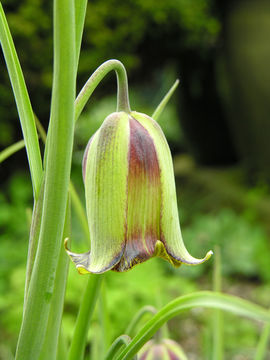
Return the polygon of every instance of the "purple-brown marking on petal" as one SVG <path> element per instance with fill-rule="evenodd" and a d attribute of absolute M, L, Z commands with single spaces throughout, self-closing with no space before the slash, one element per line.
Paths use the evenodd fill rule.
<path fill-rule="evenodd" d="M 156 151 L 154 143 L 152 138 L 149 133 L 135 118 L 129 117 L 130 131 L 130 137 L 129 160 L 129 176 L 136 175 L 137 171 L 143 171 L 149 175 L 150 179 L 155 180 L 153 179 L 160 176 L 160 172 L 158 160 Z"/>
<path fill-rule="evenodd" d="M 175 354 L 172 350 L 168 349 L 166 349 L 168 353 L 169 357 L 170 360 L 179 360 L 179 356 Z"/>
<path fill-rule="evenodd" d="M 150 350 L 148 348 L 148 350 L 144 352 L 142 356 L 141 355 L 140 360 L 146 360 L 149 354 Z"/>
<path fill-rule="evenodd" d="M 126 244 L 122 259 L 113 270 L 119 271 L 123 271 L 127 270 L 136 264 L 143 262 L 154 255 L 155 247 L 155 242 L 159 239 L 161 188 L 160 179 L 160 170 L 155 145 L 152 138 L 149 133 L 136 119 L 129 117 L 130 130 L 129 153 L 129 167 L 127 183 L 127 216 L 126 239 Z"/>

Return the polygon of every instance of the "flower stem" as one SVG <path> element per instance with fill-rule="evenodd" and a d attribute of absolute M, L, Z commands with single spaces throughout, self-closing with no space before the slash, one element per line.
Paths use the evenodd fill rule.
<path fill-rule="evenodd" d="M 213 337 L 212 360 L 223 360 L 223 347 L 224 349 L 223 336 L 224 328 L 223 324 L 224 320 L 224 315 L 221 309 L 215 309 L 213 315 Z M 213 290 L 217 292 L 221 292 L 222 290 L 221 264 L 221 258 L 220 249 L 217 245 L 215 248 L 214 267 L 213 286 Z"/>
<path fill-rule="evenodd" d="M 86 339 L 88 331 L 90 321 L 96 302 L 99 292 L 103 275 L 97 274 L 90 274 L 87 280 L 87 283 L 83 297 L 81 303 L 80 308 L 75 327 L 75 330 L 73 335 L 68 357 L 68 360 L 82 360 L 84 355 Z"/>
<path fill-rule="evenodd" d="M 118 90 L 117 99 L 117 111 L 124 111 L 129 113 L 131 111 L 130 109 L 128 91 L 128 83 L 126 71 L 124 65 L 118 60 L 113 59 L 105 62 L 97 68 L 97 69 L 90 77 L 86 83 L 77 97 L 75 104 L 75 121 L 78 119 L 83 109 L 91 95 L 101 81 L 110 71 L 115 70 L 117 77 Z"/>

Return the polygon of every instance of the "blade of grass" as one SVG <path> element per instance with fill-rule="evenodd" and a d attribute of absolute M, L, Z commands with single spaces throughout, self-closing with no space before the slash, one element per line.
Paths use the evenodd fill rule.
<path fill-rule="evenodd" d="M 257 346 L 255 355 L 254 360 L 266 360 L 267 358 L 267 352 L 270 335 L 270 323 L 264 326 L 263 330 L 261 335 Z"/>
<path fill-rule="evenodd" d="M 54 69 L 51 116 L 49 128 L 50 136 L 47 142 L 48 150 L 45 177 L 45 191 L 39 243 L 35 262 L 29 287 L 29 291 L 19 338 L 16 356 L 16 360 L 38 360 L 44 342 L 52 300 L 52 296 L 55 283 L 55 277 L 62 240 L 66 209 L 71 163 L 74 129 L 75 72 L 75 46 L 74 5 L 73 0 L 54 0 Z"/>
<path fill-rule="evenodd" d="M 214 309 L 219 309 L 250 318 L 250 319 L 268 322 L 270 321 L 270 314 L 268 310 L 263 308 L 260 306 L 235 296 L 224 294 L 208 291 L 199 291 L 178 298 L 169 303 L 148 321 L 144 326 L 132 340 L 130 344 L 125 348 L 119 356 L 117 356 L 117 360 L 127 359 L 131 359 L 139 350 L 155 333 L 165 322 L 187 310 L 198 307 Z"/>
<path fill-rule="evenodd" d="M 175 91 L 179 83 L 179 82 L 178 78 L 173 85 L 161 101 L 152 115 L 152 118 L 156 120 L 157 121 L 167 104 L 171 97 Z"/>
<path fill-rule="evenodd" d="M 86 11 L 88 0 L 76 0 L 74 4 L 75 4 L 75 34 L 76 54 L 76 60 L 77 68 L 79 59 L 83 31 L 85 19 Z"/>
<path fill-rule="evenodd" d="M 224 333 L 223 329 L 224 317 L 222 310 L 216 309 L 213 314 L 213 337 L 212 360 L 223 360 L 224 347 L 223 338 Z M 217 292 L 221 292 L 222 287 L 221 280 L 221 260 L 220 247 L 216 246 L 214 251 L 215 255 L 214 260 L 214 271 L 213 286 L 213 290 Z"/>
<path fill-rule="evenodd" d="M 36 128 L 34 115 L 27 90 L 22 71 L 13 41 L 1 2 L 0 5 L 0 40 L 4 55 L 17 107 L 21 124 L 23 135 L 25 141 L 27 154 L 29 163 L 34 195 L 37 199 L 41 183 L 43 169 L 42 168 L 42 162 Z"/>
<path fill-rule="evenodd" d="M 24 311 L 26 305 L 28 293 L 29 285 L 31 277 L 34 264 L 38 245 L 38 241 L 40 233 L 41 219 L 43 206 L 44 194 L 44 182 L 43 180 L 39 193 L 38 197 L 35 202 L 31 221 L 30 234 L 29 239 L 28 252 L 26 270 L 25 284 L 24 299 Z"/>
<path fill-rule="evenodd" d="M 123 346 L 127 346 L 131 341 L 131 339 L 129 336 L 124 334 L 125 335 L 121 335 L 117 338 L 115 340 L 110 347 L 105 357 L 105 360 L 112 360 L 114 359 L 116 355 Z"/>
<path fill-rule="evenodd" d="M 134 332 L 138 325 L 141 321 L 144 316 L 148 314 L 148 315 L 151 314 L 152 316 L 157 313 L 157 311 L 155 307 L 147 305 L 143 307 L 136 313 L 126 329 L 125 333 L 130 336 L 133 336 Z"/>
<path fill-rule="evenodd" d="M 21 140 L 9 146 L 5 149 L 0 152 L 0 163 L 1 163 L 8 158 L 17 152 L 25 147 L 25 143 L 24 140 Z"/>

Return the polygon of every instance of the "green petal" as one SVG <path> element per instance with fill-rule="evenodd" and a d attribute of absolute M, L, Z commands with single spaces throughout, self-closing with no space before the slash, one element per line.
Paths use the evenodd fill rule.
<path fill-rule="evenodd" d="M 154 140 L 157 152 L 161 174 L 161 188 L 162 193 L 161 208 L 160 231 L 160 240 L 164 245 L 164 250 L 160 249 L 160 243 L 157 243 L 156 254 L 169 260 L 164 253 L 165 250 L 169 256 L 171 261 L 174 265 L 178 266 L 182 263 L 190 264 L 194 265 L 199 264 L 205 261 L 211 256 L 212 252 L 208 252 L 204 258 L 198 259 L 191 256 L 186 249 L 182 239 L 178 214 L 177 202 L 175 184 L 173 166 L 170 150 L 165 137 L 159 125 L 151 118 L 142 113 L 132 112 L 131 115 L 145 127 Z"/>
<path fill-rule="evenodd" d="M 78 254 L 68 251 L 68 253 L 80 273 L 92 272 L 93 273 L 102 273 L 114 267 L 120 260 L 124 250 L 125 244 L 127 189 L 128 161 L 128 140 L 129 136 L 128 115 L 123 112 L 110 114 L 93 138 L 90 144 L 86 161 L 85 182 L 86 207 L 87 213 L 89 230 L 91 235 L 91 253 Z"/>
<path fill-rule="evenodd" d="M 99 131 L 98 137 L 94 137 L 89 149 L 87 160 L 85 182 L 87 214 L 91 239 L 91 259 L 88 271 L 96 273 L 103 272 L 112 268 L 121 258 L 125 244 L 125 230 L 127 193 L 126 189 L 127 185 L 128 165 L 128 142 L 129 136 L 128 115 L 123 112 L 110 114 L 105 120 Z"/>

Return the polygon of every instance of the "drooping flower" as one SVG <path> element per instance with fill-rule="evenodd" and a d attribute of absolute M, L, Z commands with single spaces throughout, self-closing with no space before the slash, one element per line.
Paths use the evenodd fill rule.
<path fill-rule="evenodd" d="M 197 259 L 191 256 L 186 249 L 182 239 L 179 221 L 172 159 L 168 144 L 160 127 L 153 119 L 144 114 L 136 112 L 116 112 L 107 117 L 100 128 L 90 139 L 86 149 L 83 161 L 83 174 L 85 189 L 87 217 L 91 241 L 91 251 L 79 254 L 66 250 L 80 273 L 102 273 L 108 270 L 125 271 L 137 264 L 145 261 L 153 256 L 157 256 L 165 259 L 175 266 L 179 266 L 183 263 L 194 265 L 202 263 L 210 257 L 213 252 L 209 251 L 203 259 Z"/>
<path fill-rule="evenodd" d="M 159 342 L 154 342 L 156 341 L 152 340 L 149 341 L 143 346 L 138 355 L 138 360 L 165 360 L 163 359 L 170 360 L 187 360 L 187 358 L 182 349 L 180 345 L 176 342 L 172 340 L 168 339 L 164 339 Z"/>

